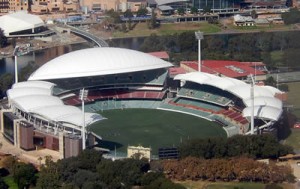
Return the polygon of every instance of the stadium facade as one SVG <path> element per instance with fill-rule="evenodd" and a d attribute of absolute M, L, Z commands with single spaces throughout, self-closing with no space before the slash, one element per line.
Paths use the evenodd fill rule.
<path fill-rule="evenodd" d="M 76 156 L 81 150 L 81 131 L 83 126 L 87 126 L 104 119 L 98 112 L 110 109 L 141 108 L 158 109 L 183 113 L 203 118 L 220 124 L 229 136 L 237 134 L 247 134 L 249 130 L 249 121 L 253 111 L 255 122 L 255 129 L 261 131 L 272 130 L 274 123 L 281 118 L 282 110 L 282 102 L 275 97 L 282 92 L 273 87 L 259 86 L 254 86 L 254 107 L 250 95 L 251 85 L 236 79 L 199 72 L 180 74 L 170 78 L 169 70 L 173 64 L 148 54 L 128 49 L 104 47 L 88 49 L 72 52 L 56 58 L 43 65 L 31 75 L 28 81 L 15 84 L 7 93 L 7 102 L 2 105 L 0 113 L 1 131 L 6 139 L 16 146 L 31 151 L 36 145 L 59 151 L 62 157 Z M 79 98 L 79 91 L 84 88 L 89 91 L 85 103 L 85 112 L 83 120 L 82 112 L 79 107 L 83 103 Z M 87 132 L 89 144 L 93 144 L 95 134 Z"/>

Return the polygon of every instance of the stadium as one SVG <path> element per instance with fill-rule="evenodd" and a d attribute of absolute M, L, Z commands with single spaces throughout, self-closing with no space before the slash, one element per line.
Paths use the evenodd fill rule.
<path fill-rule="evenodd" d="M 169 137 L 178 133 L 186 133 L 178 136 L 177 143 L 169 142 L 175 147 L 184 136 L 199 137 L 202 132 L 208 137 L 214 134 L 223 132 L 228 137 L 238 134 L 249 134 L 252 117 L 255 132 L 275 131 L 274 124 L 281 118 L 282 110 L 282 101 L 275 97 L 282 92 L 277 89 L 267 86 L 254 86 L 233 78 L 223 77 L 201 72 L 194 72 L 183 74 L 171 75 L 169 70 L 174 66 L 170 63 L 149 54 L 132 50 L 119 48 L 104 47 L 80 50 L 63 55 L 52 60 L 42 66 L 32 74 L 26 82 L 15 83 L 7 93 L 7 103 L 2 103 L 0 115 L 1 123 L 1 131 L 6 139 L 16 146 L 26 150 L 31 150 L 37 145 L 60 152 L 62 158 L 78 155 L 85 144 L 89 146 L 95 144 L 95 138 L 102 140 L 117 140 L 109 142 L 119 143 L 123 146 L 129 145 L 126 140 L 131 141 L 130 145 L 144 145 L 143 142 L 132 140 L 136 138 L 148 138 L 148 142 L 161 144 Z M 105 138 L 105 132 L 115 130 L 114 126 L 102 126 L 108 119 L 100 114 L 117 111 L 130 113 L 124 116 L 133 119 L 137 113 L 151 110 L 159 113 L 155 115 L 146 115 L 138 121 L 140 125 L 146 120 L 154 120 L 161 115 L 161 120 L 165 119 L 166 123 L 173 123 L 168 126 L 151 127 L 147 126 L 141 126 L 143 131 L 137 132 L 142 129 L 133 125 L 124 127 L 116 132 L 112 132 L 113 138 L 109 137 Z M 175 116 L 179 119 L 186 119 L 182 127 L 176 126 L 176 122 L 171 121 Z M 211 133 L 204 133 L 202 126 L 211 129 Z M 80 91 L 86 91 L 86 99 Z M 190 117 L 184 118 L 179 118 L 182 114 Z M 159 130 L 167 127 L 168 130 L 163 132 Z M 166 144 L 156 147 L 171 147 Z M 175 113 L 167 117 L 166 112 Z M 189 124 L 194 124 L 193 128 L 189 130 Z M 122 119 L 120 125 L 126 125 Z M 117 141 L 121 137 L 124 141 Z M 156 126 L 159 123 L 151 123 Z M 159 139 L 157 132 L 161 134 Z"/>

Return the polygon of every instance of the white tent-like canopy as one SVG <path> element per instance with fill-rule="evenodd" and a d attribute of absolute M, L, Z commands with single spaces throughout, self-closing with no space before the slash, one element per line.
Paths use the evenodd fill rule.
<path fill-rule="evenodd" d="M 0 25 L 1 27 L 4 31 L 4 35 L 8 37 L 11 33 L 26 30 L 32 30 L 35 28 L 39 27 L 44 26 L 44 22 L 43 21 L 40 17 L 35 15 L 29 14 L 23 11 L 22 11 L 14 13 L 5 15 L 4 15 L 0 17 Z"/>
<path fill-rule="evenodd" d="M 7 95 L 9 100 L 24 96 L 33 95 L 52 95 L 52 90 L 50 89 L 34 87 L 30 87 L 26 88 L 22 87 L 24 88 L 18 88 L 10 89 L 7 91 Z"/>
<path fill-rule="evenodd" d="M 65 105 L 56 105 L 52 106 L 48 106 L 36 109 L 30 113 L 38 114 L 41 118 L 58 122 L 67 123 L 69 123 L 75 125 L 83 125 L 82 111 L 78 108 L 73 106 Z M 85 113 L 85 119 L 86 125 L 88 125 L 100 120 L 104 119 L 101 115 L 94 113 Z"/>
<path fill-rule="evenodd" d="M 252 103 L 251 96 L 251 85 L 239 80 L 233 78 L 223 77 L 219 77 L 215 75 L 210 74 L 201 72 L 189 72 L 191 73 L 177 75 L 174 79 L 177 80 L 194 82 L 195 83 L 213 86 L 228 92 L 242 99 L 246 107 L 243 112 L 244 117 L 248 117 L 251 116 Z M 281 93 L 281 91 L 273 87 L 269 86 L 254 86 L 254 99 L 255 117 L 260 118 L 274 120 L 278 120 L 282 112 L 282 102 L 278 99 L 274 97 L 276 93 Z"/>
<path fill-rule="evenodd" d="M 80 129 L 81 126 L 83 126 L 83 116 L 82 112 L 79 108 L 74 106 L 64 105 L 63 101 L 59 98 L 55 96 L 52 96 L 52 91 L 54 84 L 49 82 L 39 81 L 30 81 L 24 82 L 17 83 L 13 85 L 12 89 L 8 90 L 7 95 L 11 106 L 41 119 L 46 120 L 50 122 L 57 122 L 61 123 L 65 126 L 72 127 L 70 128 Z M 104 119 L 101 115 L 94 113 L 85 113 L 85 125 L 87 126 L 93 123 Z"/>
<path fill-rule="evenodd" d="M 276 107 L 264 106 L 254 106 L 254 117 L 266 119 L 274 121 L 276 121 L 280 118 L 282 111 L 282 109 L 274 108 Z M 243 116 L 249 118 L 251 118 L 251 115 L 252 107 L 248 107 L 243 110 Z"/>
<path fill-rule="evenodd" d="M 163 68 L 167 68 L 172 66 L 172 64 L 156 57 L 145 53 L 133 50 L 121 48 L 103 47 L 99 48 L 93 48 L 80 50 L 68 53 L 64 55 L 58 57 L 48 62 L 35 71 L 29 78 L 29 80 L 41 80 L 62 79 L 67 78 L 99 76 L 104 75 L 125 73 L 141 71 L 158 69 Z"/>
<path fill-rule="evenodd" d="M 21 88 L 33 88 L 31 87 L 38 88 L 42 88 L 52 90 L 52 89 L 55 85 L 56 84 L 44 81 L 23 81 L 25 82 L 20 82 L 13 84 L 12 89 Z"/>
<path fill-rule="evenodd" d="M 23 111 L 28 113 L 32 112 L 37 109 L 44 107 L 58 105 L 64 105 L 62 101 L 57 97 L 52 96 L 48 95 L 26 95 L 28 96 L 23 96 L 12 99 L 11 100 L 11 105 Z"/>

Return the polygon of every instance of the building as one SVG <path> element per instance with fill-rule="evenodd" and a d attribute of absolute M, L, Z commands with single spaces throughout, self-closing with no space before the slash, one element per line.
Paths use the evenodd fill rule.
<path fill-rule="evenodd" d="M 149 160 L 151 159 L 151 148 L 147 148 L 142 146 L 128 146 L 127 149 L 127 157 L 130 158 L 136 157 L 141 158 L 139 159 L 145 158 Z"/>
<path fill-rule="evenodd" d="M 52 32 L 47 29 L 45 25 L 45 24 L 41 18 L 35 15 L 29 14 L 23 11 L 22 11 L 14 13 L 5 15 L 0 17 L 0 25 L 6 37 L 13 37 L 32 36 L 47 35 L 51 35 Z"/>
<path fill-rule="evenodd" d="M 34 13 L 41 14 L 51 12 L 74 12 L 79 10 L 79 5 L 77 1 L 69 1 L 65 2 L 62 0 L 47 0 L 49 1 L 43 0 L 35 0 L 31 6 L 31 11 Z"/>
<path fill-rule="evenodd" d="M 234 18 L 234 22 L 233 22 L 235 26 L 254 26 L 255 24 L 254 20 L 251 16 L 247 16 L 235 15 Z"/>
<path fill-rule="evenodd" d="M 267 70 L 265 66 L 262 62 L 246 62 L 218 60 L 204 60 L 202 61 L 201 70 L 204 72 L 217 75 L 224 77 L 229 77 L 238 79 L 242 80 L 246 80 L 249 74 L 251 74 L 255 76 L 255 80 L 259 82 L 260 81 L 265 81 L 266 79 Z M 180 67 L 184 68 L 187 72 L 193 72 L 198 71 L 198 61 L 181 61 L 180 63 Z"/>
<path fill-rule="evenodd" d="M 27 11 L 28 9 L 28 1 L 26 0 L 1 0 L 0 3 L 0 13 L 6 13 L 20 11 Z"/>
<path fill-rule="evenodd" d="M 82 148 L 81 144 L 82 144 L 81 132 L 83 124 L 83 113 L 78 107 L 64 105 L 61 99 L 52 95 L 54 84 L 52 83 L 41 81 L 28 81 L 14 84 L 12 88 L 7 91 L 8 106 L 2 106 L 0 112 L 1 127 L 1 132 L 6 139 L 15 146 L 27 150 L 32 150 L 38 147 L 59 151 L 61 158 L 69 157 L 78 155 Z M 103 117 L 98 114 L 92 113 L 85 113 L 85 126 L 104 119 Z"/>

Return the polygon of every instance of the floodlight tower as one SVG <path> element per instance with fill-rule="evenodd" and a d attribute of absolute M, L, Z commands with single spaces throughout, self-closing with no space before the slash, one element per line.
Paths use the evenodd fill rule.
<path fill-rule="evenodd" d="M 86 99 L 88 95 L 88 90 L 85 90 L 84 88 L 81 90 L 80 91 L 79 97 L 82 103 L 82 118 L 83 120 L 81 133 L 82 137 L 82 149 L 84 150 L 86 147 L 86 143 L 85 128 L 85 113 L 84 102 Z"/>
<path fill-rule="evenodd" d="M 18 55 L 19 51 L 18 53 L 19 49 L 19 46 L 15 46 L 13 53 L 14 58 L 14 62 L 15 76 L 15 83 L 18 83 L 18 70 L 17 59 Z"/>
<path fill-rule="evenodd" d="M 251 99 L 251 132 L 250 132 L 252 136 L 254 133 L 254 88 L 255 82 L 252 74 L 250 74 L 249 77 L 251 81 L 251 89 L 250 93 Z"/>
<path fill-rule="evenodd" d="M 195 31 L 195 36 L 198 41 L 198 71 L 201 72 L 201 41 L 204 37 L 203 36 L 203 32 L 197 31 L 196 33 Z"/>

